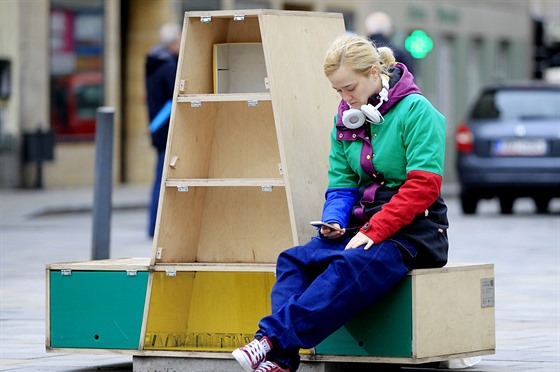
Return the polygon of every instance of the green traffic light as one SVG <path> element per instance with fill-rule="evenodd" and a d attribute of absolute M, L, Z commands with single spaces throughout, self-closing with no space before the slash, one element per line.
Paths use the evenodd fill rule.
<path fill-rule="evenodd" d="M 431 38 L 422 30 L 414 30 L 405 40 L 405 47 L 411 54 L 415 58 L 420 59 L 425 57 L 433 48 L 433 42 Z"/>

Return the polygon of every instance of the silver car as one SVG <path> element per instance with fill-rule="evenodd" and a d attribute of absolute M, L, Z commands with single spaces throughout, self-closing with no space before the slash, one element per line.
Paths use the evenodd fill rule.
<path fill-rule="evenodd" d="M 536 82 L 505 83 L 486 87 L 482 92 L 473 106 L 465 123 L 459 125 L 456 132 L 457 168 L 460 186 L 460 196 L 462 209 L 465 214 L 475 214 L 479 199 L 499 198 L 501 214 L 512 214 L 515 199 L 521 197 L 529 197 L 533 199 L 538 213 L 546 213 L 551 199 L 560 196 L 560 85 L 534 81 Z"/>

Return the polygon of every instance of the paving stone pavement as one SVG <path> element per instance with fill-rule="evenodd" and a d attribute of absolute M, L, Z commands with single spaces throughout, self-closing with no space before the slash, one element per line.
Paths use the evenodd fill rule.
<path fill-rule="evenodd" d="M 459 262 L 494 263 L 496 280 L 496 330 L 497 350 L 495 355 L 483 356 L 481 363 L 463 370 L 481 372 L 524 371 L 560 372 L 560 200 L 553 200 L 550 214 L 536 215 L 530 199 L 521 199 L 516 202 L 513 216 L 499 216 L 497 201 L 483 201 L 476 216 L 463 216 L 460 212 L 457 198 L 451 193 L 445 197 L 450 209 L 450 261 Z M 93 202 L 93 191 L 86 188 L 44 190 L 0 190 L 0 371 L 133 371 L 132 357 L 127 355 L 97 355 L 89 353 L 45 353 L 45 265 L 49 263 L 91 260 L 92 228 L 91 206 Z M 146 235 L 148 186 L 118 186 L 114 189 L 110 252 L 112 258 L 135 257 L 150 257 L 152 241 Z M 348 371 L 385 371 L 387 366 L 375 366 L 349 367 Z M 401 370 L 435 370 L 434 366 L 424 367 L 402 366 Z"/>

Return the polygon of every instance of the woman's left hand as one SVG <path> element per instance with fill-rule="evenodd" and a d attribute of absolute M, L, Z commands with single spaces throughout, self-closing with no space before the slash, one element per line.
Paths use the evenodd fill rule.
<path fill-rule="evenodd" d="M 345 248 L 346 249 L 351 249 L 360 247 L 364 245 L 365 245 L 364 250 L 368 250 L 374 243 L 374 241 L 364 234 L 360 232 L 358 232 L 348 243 Z"/>

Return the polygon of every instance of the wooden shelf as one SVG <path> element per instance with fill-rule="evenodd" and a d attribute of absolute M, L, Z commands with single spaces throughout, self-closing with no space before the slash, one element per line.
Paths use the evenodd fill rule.
<path fill-rule="evenodd" d="M 165 186 L 168 187 L 226 187 L 259 187 L 263 188 L 270 187 L 285 187 L 285 180 L 281 178 L 260 179 L 238 178 L 239 179 L 231 178 L 227 179 L 169 179 L 165 181 Z"/>
<path fill-rule="evenodd" d="M 179 103 L 214 102 L 229 102 L 244 101 L 251 102 L 267 101 L 271 101 L 271 93 L 221 93 L 219 94 L 179 94 L 177 101 Z"/>
<path fill-rule="evenodd" d="M 247 264 L 241 263 L 237 264 L 227 263 L 177 263 L 172 265 L 166 264 L 157 264 L 153 266 L 153 271 L 171 271 L 169 270 L 182 271 L 207 272 L 219 272 L 223 271 L 232 272 L 275 272 L 275 264 Z"/>

